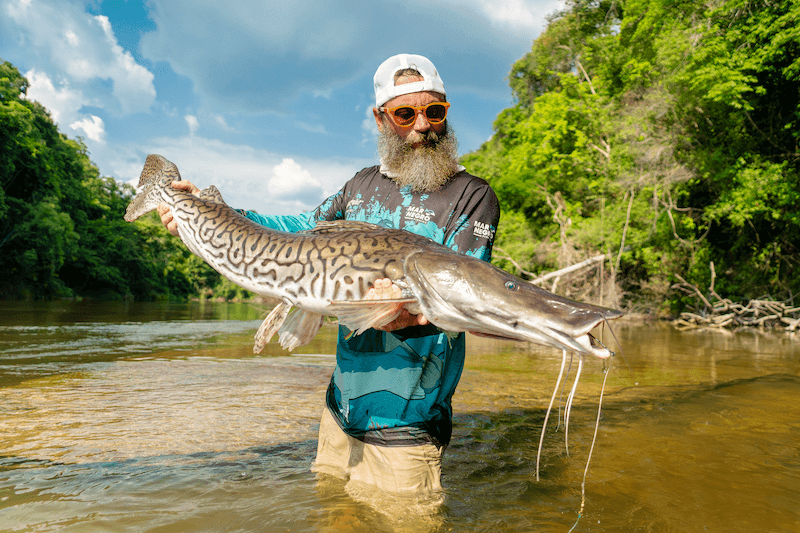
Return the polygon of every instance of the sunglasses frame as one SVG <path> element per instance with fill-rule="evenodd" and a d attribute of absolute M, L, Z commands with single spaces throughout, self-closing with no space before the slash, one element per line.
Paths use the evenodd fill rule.
<path fill-rule="evenodd" d="M 404 128 L 408 128 L 413 127 L 420 113 L 424 111 L 426 120 L 431 124 L 439 124 L 445 121 L 446 119 L 450 103 L 446 102 L 433 102 L 426 105 L 420 106 L 402 105 L 390 108 L 380 106 L 379 111 L 387 113 L 394 124 L 399 127 Z M 401 124 L 397 122 L 397 118 L 394 114 L 397 110 L 404 108 L 411 108 L 415 113 L 413 120 L 407 124 Z M 432 105 L 442 105 L 445 109 L 444 117 L 440 120 L 433 120 L 428 117 L 427 110 Z"/>

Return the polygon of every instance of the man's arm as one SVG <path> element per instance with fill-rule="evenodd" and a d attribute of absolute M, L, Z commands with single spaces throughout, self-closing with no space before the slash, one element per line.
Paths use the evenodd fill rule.
<path fill-rule="evenodd" d="M 337 204 L 341 203 L 337 197 L 342 195 L 343 191 L 339 191 L 336 195 L 332 196 L 316 210 L 302 214 L 296 217 L 286 216 L 280 217 L 263 215 L 250 211 L 243 213 L 250 219 L 262 225 L 285 231 L 300 231 L 313 228 L 316 220 L 329 218 L 316 218 L 330 216 L 335 217 L 337 210 Z M 401 297 L 401 289 L 392 283 L 389 278 L 376 280 L 375 284 L 368 292 L 364 299 L 397 299 Z M 404 308 L 399 317 L 392 322 L 377 329 L 389 332 L 413 326 L 424 326 L 430 323 L 423 315 L 412 315 Z M 172 215 L 170 207 L 163 203 L 157 209 L 162 222 L 172 235 L 177 236 L 177 224 Z M 201 190 L 187 180 L 173 182 L 172 187 L 195 195 Z"/>

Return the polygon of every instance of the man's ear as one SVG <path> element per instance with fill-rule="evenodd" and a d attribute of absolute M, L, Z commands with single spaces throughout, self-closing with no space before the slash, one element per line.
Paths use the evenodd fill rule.
<path fill-rule="evenodd" d="M 381 113 L 378 109 L 373 107 L 372 111 L 375 119 L 378 130 L 381 131 L 383 127 L 382 119 L 381 117 Z"/>

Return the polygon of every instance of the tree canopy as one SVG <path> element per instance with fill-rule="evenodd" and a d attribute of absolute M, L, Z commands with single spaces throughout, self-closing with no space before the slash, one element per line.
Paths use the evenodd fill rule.
<path fill-rule="evenodd" d="M 531 277 L 604 254 L 595 281 L 559 285 L 558 290 L 572 297 L 635 310 L 678 310 L 684 303 L 682 293 L 670 290 L 677 279 L 708 289 L 714 272 L 715 292 L 733 300 L 760 298 L 791 299 L 800 287 L 800 188 L 800 0 L 766 1 L 730 0 L 568 0 L 564 10 L 553 15 L 529 52 L 513 64 L 508 78 L 515 104 L 497 115 L 493 138 L 461 160 L 474 173 L 488 179 L 499 196 L 503 212 L 494 262 Z M 88 296 L 149 298 L 200 295 L 242 296 L 242 291 L 223 279 L 166 232 L 154 214 L 132 225 L 121 220 L 133 189 L 101 174 L 89 159 L 85 145 L 58 132 L 46 109 L 25 97 L 29 82 L 9 63 L 0 61 L 0 269 L 0 297 Z"/>
<path fill-rule="evenodd" d="M 220 282 L 218 274 L 188 251 L 178 240 L 171 237 L 156 218 L 151 217 L 136 224 L 125 223 L 122 218 L 134 190 L 108 177 L 102 177 L 96 166 L 92 164 L 82 141 L 70 139 L 58 131 L 47 110 L 38 103 L 25 98 L 28 82 L 10 63 L 0 61 L 0 269 L 3 273 L 0 283 L 0 298 L 38 298 L 84 296 L 103 298 L 124 298 L 151 299 L 159 297 L 185 297 L 218 286 Z"/>
<path fill-rule="evenodd" d="M 800 286 L 800 271 L 792 267 L 800 260 L 798 120 L 800 113 L 800 1 L 744 1 L 605 0 L 568 2 L 565 10 L 554 15 L 528 54 L 513 65 L 509 77 L 516 104 L 498 115 L 492 139 L 462 160 L 470 170 L 488 179 L 499 195 L 505 220 L 513 219 L 514 231 L 501 231 L 498 246 L 529 271 L 551 270 L 598 253 L 606 253 L 617 293 L 607 304 L 657 309 L 665 303 L 681 306 L 681 296 L 668 290 L 678 275 L 703 288 L 711 283 L 711 262 L 716 267 L 716 290 L 738 300 L 759 297 L 791 298 Z"/>

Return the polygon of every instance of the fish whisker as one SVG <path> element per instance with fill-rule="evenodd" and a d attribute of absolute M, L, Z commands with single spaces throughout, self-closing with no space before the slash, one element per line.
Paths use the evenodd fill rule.
<path fill-rule="evenodd" d="M 599 429 L 599 425 L 601 417 L 602 401 L 603 403 L 605 385 L 611 368 L 609 364 L 609 368 L 604 368 L 604 377 L 601 388 L 595 427 L 593 437 L 589 451 L 581 485 L 581 503 L 576 522 L 568 533 L 574 530 L 583 514 L 585 507 L 585 484 L 597 436 Z"/>
<path fill-rule="evenodd" d="M 536 480 L 539 482 L 540 460 L 547 423 L 550 415 L 555 398 L 558 392 L 559 385 L 561 382 L 566 362 L 566 350 L 562 350 L 562 360 L 559 374 L 557 380 L 542 426 L 539 444 L 538 446 L 536 462 Z"/>
<path fill-rule="evenodd" d="M 564 390 L 566 386 L 571 370 L 574 358 L 574 352 L 570 352 L 570 359 L 568 368 L 563 380 L 561 392 L 559 399 L 559 416 L 558 425 L 555 431 L 557 431 L 561 428 L 562 418 L 561 406 L 563 402 L 563 398 Z"/>
<path fill-rule="evenodd" d="M 578 365 L 574 382 L 572 388 L 568 397 L 565 416 L 565 448 L 567 457 L 569 457 L 568 435 L 569 431 L 569 421 L 575 394 L 582 371 L 584 360 L 585 362 L 585 357 L 581 354 L 578 361 Z"/>

